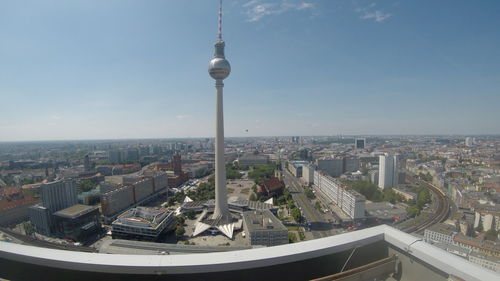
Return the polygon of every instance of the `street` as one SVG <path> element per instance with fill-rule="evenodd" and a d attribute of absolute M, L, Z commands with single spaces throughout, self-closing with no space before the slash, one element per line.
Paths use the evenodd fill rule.
<path fill-rule="evenodd" d="M 298 178 L 296 178 L 287 171 L 284 171 L 284 181 L 289 190 L 291 194 L 293 199 L 301 210 L 304 217 L 307 223 L 310 223 L 310 229 L 312 234 L 315 239 L 330 236 L 332 235 L 331 230 L 333 226 L 314 206 L 311 200 L 304 194 L 304 190 L 300 181 Z"/>

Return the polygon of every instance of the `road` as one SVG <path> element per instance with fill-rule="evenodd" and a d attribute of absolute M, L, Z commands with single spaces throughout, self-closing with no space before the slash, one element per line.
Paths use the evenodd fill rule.
<path fill-rule="evenodd" d="M 319 212 L 314 206 L 311 200 L 304 194 L 304 190 L 301 183 L 299 179 L 290 174 L 288 171 L 284 171 L 284 181 L 290 192 L 292 197 L 296 204 L 301 210 L 303 215 L 306 220 L 310 225 L 311 232 L 314 238 L 320 238 L 330 236 L 333 234 L 329 231 L 332 229 L 333 225 L 321 214 Z"/>

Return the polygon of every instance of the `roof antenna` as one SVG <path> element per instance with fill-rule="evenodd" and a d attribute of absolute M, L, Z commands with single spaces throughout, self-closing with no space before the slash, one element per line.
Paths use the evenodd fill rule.
<path fill-rule="evenodd" d="M 222 0 L 220 0 L 219 14 L 218 19 L 218 41 L 222 41 Z"/>

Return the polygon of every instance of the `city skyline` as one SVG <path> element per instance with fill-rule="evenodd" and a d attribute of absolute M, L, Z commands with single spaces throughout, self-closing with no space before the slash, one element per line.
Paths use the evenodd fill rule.
<path fill-rule="evenodd" d="M 499 134 L 497 106 L 500 102 L 498 90 L 500 79 L 500 39 L 495 30 L 500 20 L 496 18 L 500 5 L 492 1 L 477 3 L 455 2 L 395 3 L 364 1 L 283 1 L 277 2 L 252 0 L 228 2 L 225 9 L 225 38 L 232 43 L 226 51 L 238 68 L 231 80 L 226 98 L 226 136 L 231 137 L 306 135 L 456 135 Z M 0 48 L 0 97 L 4 106 L 0 115 L 0 141 L 125 139 L 213 137 L 213 100 L 211 82 L 206 73 L 205 63 L 215 38 L 217 1 L 139 2 L 112 1 L 104 3 L 83 1 L 22 4 L 10 1 L 2 3 L 0 33 L 4 42 Z"/>

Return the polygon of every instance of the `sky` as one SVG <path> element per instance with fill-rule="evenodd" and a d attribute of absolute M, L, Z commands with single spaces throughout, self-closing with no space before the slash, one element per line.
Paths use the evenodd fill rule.
<path fill-rule="evenodd" d="M 231 64 L 232 72 L 224 82 L 225 136 L 354 135 L 458 134 L 463 135 L 500 134 L 500 1 L 421 0 L 417 1 L 307 0 L 225 0 L 223 10 L 223 38 L 226 43 L 226 57 Z M 145 138 L 214 137 L 215 89 L 207 70 L 217 36 L 217 0 L 105 0 L 65 0 L 53 1 L 1 0 L 0 5 L 0 141 Z"/>

